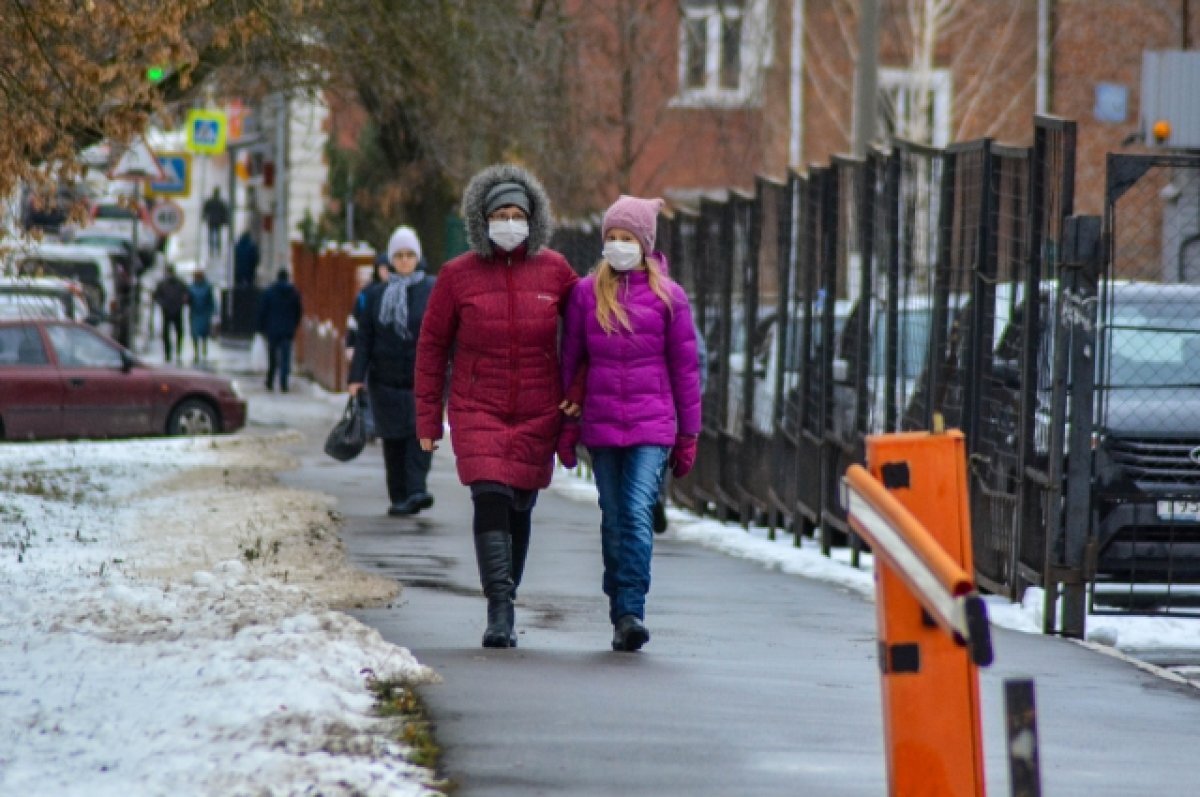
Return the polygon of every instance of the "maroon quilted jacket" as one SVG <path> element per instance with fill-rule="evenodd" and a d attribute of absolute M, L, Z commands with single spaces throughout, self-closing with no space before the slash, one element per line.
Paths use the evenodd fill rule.
<path fill-rule="evenodd" d="M 449 363 L 448 420 L 461 483 L 495 481 L 523 489 L 540 489 L 549 485 L 561 416 L 558 406 L 562 398 L 558 348 L 559 322 L 577 277 L 561 254 L 541 247 L 548 235 L 548 206 L 535 179 L 515 167 L 493 167 L 475 178 L 463 201 L 472 250 L 450 261 L 440 270 L 427 307 L 419 339 L 416 368 L 417 435 L 422 438 L 441 439 L 443 430 L 442 411 Z M 473 215 L 483 210 L 468 206 L 475 198 L 481 206 L 483 195 L 495 182 L 523 178 L 534 199 L 529 243 L 510 254 L 492 248 L 482 223 L 472 232 Z M 494 171 L 495 177 L 479 187 L 475 183 Z M 475 247 L 481 236 L 486 255 Z"/>

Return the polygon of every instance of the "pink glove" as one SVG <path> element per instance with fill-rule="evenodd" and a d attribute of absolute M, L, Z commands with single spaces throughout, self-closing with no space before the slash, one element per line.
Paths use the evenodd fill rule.
<path fill-rule="evenodd" d="M 577 460 L 575 448 L 579 441 L 581 433 L 580 424 L 574 421 L 564 421 L 558 440 L 556 450 L 559 461 L 564 467 L 571 469 L 577 467 Z"/>
<path fill-rule="evenodd" d="M 688 474 L 694 466 L 697 452 L 697 435 L 676 435 L 675 444 L 669 456 L 668 463 L 672 470 L 672 474 L 677 478 L 682 478 Z"/>

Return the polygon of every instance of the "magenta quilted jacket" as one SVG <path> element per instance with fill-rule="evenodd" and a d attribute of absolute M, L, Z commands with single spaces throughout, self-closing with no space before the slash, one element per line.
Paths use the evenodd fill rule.
<path fill-rule="evenodd" d="M 649 445 L 673 446 L 676 434 L 698 434 L 700 430 L 700 388 L 695 331 L 686 294 L 677 283 L 667 282 L 674 305 L 673 312 L 650 288 L 646 271 L 635 271 L 621 276 L 618 294 L 634 328 L 632 332 L 621 329 L 606 335 L 596 317 L 595 276 L 587 276 L 576 285 L 568 303 L 562 347 L 562 377 L 564 386 L 571 384 L 578 368 L 587 361 L 586 395 L 581 423 L 581 443 L 590 447 Z"/>

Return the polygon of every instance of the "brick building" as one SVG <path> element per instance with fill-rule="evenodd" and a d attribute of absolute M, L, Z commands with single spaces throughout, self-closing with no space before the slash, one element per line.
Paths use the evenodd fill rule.
<path fill-rule="evenodd" d="M 566 5 L 574 24 L 578 98 L 594 140 L 597 206 L 620 190 L 681 197 L 722 186 L 750 187 L 754 174 L 782 175 L 790 164 L 821 163 L 851 147 L 859 0 L 572 0 Z M 1137 134 L 1142 51 L 1190 47 L 1188 0 L 941 0 L 947 16 L 914 26 L 912 12 L 926 7 L 924 0 L 880 0 L 879 94 L 881 128 L 938 144 L 987 136 L 1006 143 L 1030 144 L 1032 115 L 1038 110 L 1078 121 L 1078 212 L 1101 212 L 1105 152 L 1142 150 L 1129 140 Z M 914 48 L 914 29 L 933 45 Z M 928 51 L 927 69 L 913 69 L 923 51 Z"/>

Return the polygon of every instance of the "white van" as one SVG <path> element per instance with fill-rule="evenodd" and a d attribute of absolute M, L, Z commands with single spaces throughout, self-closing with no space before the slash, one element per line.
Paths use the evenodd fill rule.
<path fill-rule="evenodd" d="M 111 334 L 120 329 L 124 311 L 124 304 L 128 297 L 129 276 L 114 263 L 108 252 L 98 247 L 47 242 L 36 244 L 13 254 L 14 271 L 17 276 L 36 277 L 57 277 L 81 283 L 91 314 L 103 320 L 99 328 Z"/>

